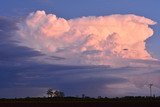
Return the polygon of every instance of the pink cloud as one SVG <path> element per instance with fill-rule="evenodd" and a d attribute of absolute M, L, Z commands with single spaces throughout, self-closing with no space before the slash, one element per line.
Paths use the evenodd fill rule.
<path fill-rule="evenodd" d="M 155 22 L 147 18 L 141 16 L 137 16 L 132 14 L 125 15 L 115 14 L 117 15 L 103 16 L 96 17 L 92 16 L 79 18 L 67 20 L 63 18 L 59 18 L 53 14 L 47 14 L 43 11 L 39 11 L 30 14 L 23 22 L 19 23 L 19 30 L 18 32 L 21 43 L 21 45 L 24 45 L 46 54 L 47 55 L 52 55 L 61 57 L 65 57 L 67 61 L 63 63 L 80 64 L 93 64 L 98 65 L 96 64 L 102 65 L 100 64 L 109 65 L 117 65 L 120 63 L 124 63 L 126 59 L 144 59 L 150 60 L 154 59 L 147 51 L 145 45 L 145 40 L 152 36 L 154 32 L 148 25 L 155 25 Z"/>

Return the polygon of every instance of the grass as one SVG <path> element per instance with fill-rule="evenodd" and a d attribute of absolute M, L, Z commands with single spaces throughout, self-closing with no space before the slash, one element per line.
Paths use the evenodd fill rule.
<path fill-rule="evenodd" d="M 88 98 L 90 97 L 84 98 L 69 97 L 59 98 L 29 98 L 30 97 L 26 98 L 10 99 L 0 99 L 0 107 L 4 107 L 8 106 L 10 107 L 14 106 L 19 107 L 25 106 L 30 107 L 117 107 L 121 106 L 126 107 L 160 107 L 160 97 L 132 97 L 114 98 Z"/>

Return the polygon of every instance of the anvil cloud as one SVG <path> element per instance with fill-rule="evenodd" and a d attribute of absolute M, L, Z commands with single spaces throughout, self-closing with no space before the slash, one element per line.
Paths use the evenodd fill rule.
<path fill-rule="evenodd" d="M 117 66 L 118 62 L 121 63 L 125 60 L 131 59 L 150 60 L 154 59 L 146 50 L 145 42 L 149 37 L 153 35 L 153 30 L 148 26 L 156 23 L 150 19 L 141 16 L 137 16 L 132 14 L 125 15 L 115 14 L 117 15 L 103 16 L 96 17 L 94 16 L 84 17 L 73 19 L 67 20 L 63 18 L 59 18 L 53 14 L 47 14 L 43 11 L 38 11 L 32 13 L 23 21 L 18 24 L 19 29 L 18 33 L 20 42 L 21 40 L 21 45 L 29 47 L 46 54 L 46 55 L 53 56 L 62 57 L 66 59 L 66 60 L 60 63 L 71 64 L 106 65 Z"/>
<path fill-rule="evenodd" d="M 85 34 L 82 35 L 80 31 L 81 31 L 80 26 L 85 27 L 85 24 L 81 25 L 78 24 L 80 20 L 88 20 L 100 18 L 101 17 L 86 17 L 77 19 L 67 20 L 59 18 L 55 18 L 58 20 L 65 21 L 63 22 L 70 26 L 65 28 L 69 30 L 62 29 L 61 31 L 58 31 L 60 28 L 48 35 L 49 33 L 44 34 L 41 29 L 44 28 L 41 26 L 47 27 L 48 18 L 44 21 L 31 22 L 36 14 L 43 14 L 43 19 L 49 16 L 42 13 L 44 12 L 39 11 L 39 13 L 33 13 L 25 19 L 21 21 L 18 20 L 16 21 L 6 18 L 0 18 L 0 63 L 0 98 L 6 97 L 13 98 L 18 97 L 37 96 L 41 96 L 41 97 L 46 95 L 46 89 L 51 88 L 61 90 L 67 95 L 72 96 L 86 94 L 87 96 L 91 96 L 96 97 L 100 95 L 109 97 L 126 96 L 132 96 L 149 95 L 149 89 L 148 84 L 153 83 L 153 92 L 156 96 L 160 96 L 160 86 L 159 82 L 160 72 L 160 60 L 150 60 L 153 59 L 145 49 L 142 52 L 148 53 L 148 57 L 125 57 L 120 53 L 116 53 L 112 52 L 112 49 L 118 49 L 113 47 L 122 44 L 122 42 L 118 42 L 118 44 L 113 44 L 115 40 L 123 39 L 119 35 L 118 39 L 102 39 L 103 42 L 99 41 L 95 38 L 102 35 L 91 35 L 87 38 Z M 147 20 L 146 29 L 150 29 L 153 34 L 152 30 L 148 26 L 150 22 L 154 22 L 148 19 L 142 17 L 131 15 L 132 16 L 141 18 Z M 131 41 L 128 40 L 128 44 L 125 44 L 128 48 L 122 48 L 125 52 L 126 50 L 126 55 L 132 54 L 127 52 L 131 51 L 128 45 Z M 51 46 L 55 46 L 55 50 L 49 50 L 45 47 L 48 42 Z M 71 24 L 72 21 L 77 23 L 74 29 L 75 29 L 74 33 L 69 31 L 72 29 Z M 133 36 L 138 34 L 138 31 L 136 31 L 127 36 L 133 35 Z M 112 65 L 116 65 L 116 67 L 105 66 L 109 64 Z M 137 40 L 138 37 L 133 37 L 132 40 Z M 125 15 L 118 15 L 122 17 L 131 16 Z M 98 27 L 97 22 L 95 28 L 100 28 L 101 26 Z M 117 25 L 113 27 L 123 28 Z M 92 42 L 92 48 L 89 48 L 89 46 Z M 81 50 L 81 47 L 85 47 L 86 49 Z M 42 25 L 37 25 L 41 22 L 43 22 Z M 92 65 L 86 65 L 89 64 L 96 64 L 96 66 Z M 111 16 L 105 16 L 108 17 L 118 16 L 117 15 Z M 105 65 L 100 65 L 102 61 Z M 141 45 L 134 49 L 137 50 Z M 120 18 L 115 18 L 116 20 L 120 20 Z M 86 27 L 92 24 L 86 24 Z M 113 30 L 117 33 L 119 30 Z M 17 43 L 14 39 L 19 40 Z M 126 31 L 132 27 L 128 27 Z M 107 45 L 99 45 L 104 43 Z M 86 64 L 85 66 L 80 65 L 82 64 Z M 141 22 L 142 26 L 145 24 Z M 30 27 L 32 23 L 33 28 Z M 59 33 L 64 32 L 63 35 Z M 68 36 L 68 43 L 66 37 Z M 83 38 L 85 41 L 81 42 Z M 16 34 L 18 29 L 18 35 Z M 106 38 L 110 38 L 107 35 Z M 69 33 L 74 35 L 69 35 Z M 126 66 L 128 64 L 131 66 Z M 54 21 L 54 25 L 56 25 Z M 83 31 L 87 31 L 87 27 L 86 30 Z M 142 43 L 146 43 L 144 41 Z M 90 49 L 94 48 L 94 50 Z M 70 65 L 66 64 L 70 63 Z"/>

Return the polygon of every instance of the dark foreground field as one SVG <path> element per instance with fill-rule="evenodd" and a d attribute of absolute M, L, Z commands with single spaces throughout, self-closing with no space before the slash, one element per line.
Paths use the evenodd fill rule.
<path fill-rule="evenodd" d="M 160 107 L 160 97 L 153 98 L 145 97 L 133 97 L 115 98 L 110 99 L 108 98 L 101 98 L 97 99 L 91 98 L 80 98 L 66 97 L 64 98 L 32 98 L 14 99 L 0 99 L 0 107 Z"/>

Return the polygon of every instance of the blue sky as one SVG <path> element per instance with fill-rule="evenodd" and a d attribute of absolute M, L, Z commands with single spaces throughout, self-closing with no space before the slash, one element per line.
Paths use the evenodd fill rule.
<path fill-rule="evenodd" d="M 153 20 L 157 20 L 158 22 L 158 17 L 160 14 L 157 10 L 159 9 L 159 5 L 160 1 L 156 0 L 152 1 L 153 0 L 140 0 L 142 1 L 136 0 L 133 1 L 125 0 L 116 1 L 112 0 L 83 0 L 79 1 L 71 0 L 66 1 L 64 0 L 30 0 L 24 1 L 16 0 L 12 1 L 8 0 L 1 0 L 1 14 L 4 15 L 14 15 L 19 12 L 15 11 L 17 10 L 23 13 L 20 14 L 26 13 L 29 11 L 31 12 L 37 10 L 46 10 L 44 11 L 55 13 L 59 15 L 57 16 L 68 18 L 73 18 L 82 16 L 99 15 L 99 16 L 111 14 L 118 14 L 116 13 L 123 14 L 132 13 L 152 18 Z"/>
<path fill-rule="evenodd" d="M 143 84 L 147 84 L 152 81 L 155 85 L 154 92 L 156 95 L 160 95 L 159 85 L 156 85 L 159 83 L 160 69 L 158 68 L 152 68 L 138 67 L 140 68 L 133 67 L 129 67 L 111 68 L 107 66 L 79 66 L 69 65 L 71 66 L 63 65 L 47 64 L 40 61 L 36 61 L 31 58 L 36 57 L 41 57 L 45 55 L 28 47 L 20 46 L 10 39 L 16 34 L 12 32 L 14 32 L 18 29 L 16 25 L 19 21 L 27 16 L 31 12 L 38 10 L 44 10 L 48 13 L 52 13 L 57 15 L 58 17 L 62 17 L 66 19 L 71 19 L 86 16 L 102 16 L 116 14 L 133 14 L 143 16 L 153 20 L 158 23 L 152 27 L 154 31 L 154 35 L 147 40 L 147 49 L 151 54 L 154 58 L 160 59 L 160 47 L 159 49 L 160 41 L 159 43 L 160 38 L 159 34 L 160 28 L 160 5 L 160 0 L 78 0 L 24 0 L 1 0 L 0 3 L 0 75 L 0 97 L 15 97 L 38 96 L 45 96 L 45 91 L 49 88 L 58 89 L 64 91 L 68 95 L 79 95 L 84 94 L 95 97 L 99 95 L 112 97 L 114 96 L 137 95 L 148 95 L 148 87 Z M 159 61 L 148 62 L 138 61 L 136 62 L 140 63 L 144 63 L 150 66 L 154 65 L 159 66 Z M 51 60 L 62 60 L 57 58 L 52 57 Z M 138 79 L 141 75 L 142 80 Z M 124 86 L 125 91 L 121 86 Z M 118 91 L 115 89 L 120 89 Z M 117 93 L 112 92 L 117 91 Z"/>

